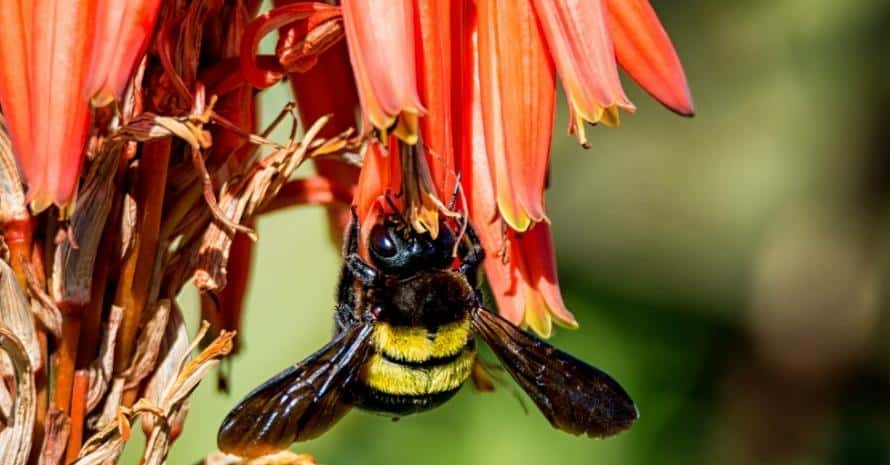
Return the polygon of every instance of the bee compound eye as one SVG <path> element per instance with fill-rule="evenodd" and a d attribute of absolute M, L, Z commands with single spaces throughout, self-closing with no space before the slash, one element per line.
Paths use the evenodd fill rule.
<path fill-rule="evenodd" d="M 386 227 L 382 225 L 377 225 L 372 230 L 370 236 L 370 246 L 373 252 L 379 256 L 385 258 L 393 257 L 397 253 L 397 248 Z"/>

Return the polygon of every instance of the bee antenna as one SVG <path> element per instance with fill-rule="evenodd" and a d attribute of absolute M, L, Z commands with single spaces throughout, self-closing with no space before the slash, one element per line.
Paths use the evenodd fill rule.
<path fill-rule="evenodd" d="M 456 205 L 458 195 L 463 193 L 461 186 L 461 173 L 455 173 L 455 181 L 454 190 L 451 197 L 448 207 L 448 209 L 453 211 Z M 462 202 L 466 207 L 466 201 L 464 196 L 462 195 Z"/>
<path fill-rule="evenodd" d="M 461 173 L 456 173 L 455 189 L 449 205 L 449 210 L 454 211 L 458 197 L 459 197 L 464 208 L 465 212 L 467 208 L 467 200 L 461 182 Z M 466 233 L 469 221 L 467 215 L 462 213 L 459 219 L 460 226 L 458 234 L 454 242 L 452 253 L 453 257 L 458 255 L 460 245 Z"/>

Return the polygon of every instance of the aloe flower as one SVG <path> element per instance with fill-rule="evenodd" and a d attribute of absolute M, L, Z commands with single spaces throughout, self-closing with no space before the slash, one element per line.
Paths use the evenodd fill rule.
<path fill-rule="evenodd" d="M 54 0 L 10 0 L 0 8 L 0 77 L 0 105 L 7 120 L 19 166 L 28 186 L 28 197 L 34 210 L 39 212 L 51 205 L 66 206 L 73 197 L 83 161 L 84 150 L 90 127 L 89 97 L 97 96 L 97 102 L 104 104 L 120 98 L 134 68 L 143 55 L 154 27 L 160 2 L 156 0 L 131 1 L 91 0 L 70 1 Z"/>
<path fill-rule="evenodd" d="M 524 323 L 540 334 L 549 336 L 553 321 L 572 328 L 577 324 L 560 294 L 544 197 L 556 104 L 556 82 L 561 82 L 567 96 L 571 115 L 569 129 L 584 147 L 589 146 L 585 124 L 620 125 L 620 111 L 636 111 L 623 89 L 617 72 L 620 67 L 657 100 L 678 114 L 692 116 L 693 106 L 683 69 L 668 37 L 647 0 L 481 0 L 471 1 L 401 0 L 394 2 L 344 0 L 341 7 L 296 1 L 267 13 L 266 30 L 291 22 L 302 24 L 306 43 L 336 40 L 336 33 L 314 32 L 309 17 L 325 10 L 325 20 L 341 22 L 362 114 L 362 129 L 377 136 L 364 150 L 364 164 L 353 200 L 365 227 L 391 208 L 384 196 L 399 193 L 397 204 L 416 230 L 436 234 L 440 218 L 466 211 L 488 254 L 484 267 L 501 313 L 515 323 Z M 263 61 L 254 55 L 258 36 L 241 56 L 249 74 Z M 449 204 L 454 191 L 461 198 L 452 211 Z M 281 65 L 266 66 L 269 73 Z"/>

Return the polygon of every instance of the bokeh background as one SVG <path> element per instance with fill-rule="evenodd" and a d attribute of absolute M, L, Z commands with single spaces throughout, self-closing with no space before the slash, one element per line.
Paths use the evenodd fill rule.
<path fill-rule="evenodd" d="M 441 409 L 397 421 L 354 411 L 324 437 L 295 447 L 329 465 L 458 464 L 867 464 L 890 463 L 890 313 L 888 309 L 888 208 L 890 201 L 890 3 L 879 0 L 653 0 L 683 60 L 696 102 L 697 116 L 690 120 L 673 116 L 626 80 L 626 87 L 640 111 L 624 117 L 621 129 L 591 128 L 592 150 L 582 151 L 566 133 L 565 107 L 556 123 L 549 202 L 565 299 L 582 324 L 577 331 L 559 330 L 551 342 L 615 375 L 637 401 L 643 416 L 629 432 L 605 441 L 573 437 L 553 430 L 526 397 L 507 384 L 492 394 L 480 394 L 467 387 Z M 330 337 L 334 289 L 340 263 L 321 208 L 298 208 L 263 218 L 243 332 L 244 350 L 230 361 L 231 395 L 221 395 L 210 378 L 196 392 L 184 434 L 173 449 L 168 464 L 192 464 L 214 447 L 217 427 L 225 413 L 252 387 L 322 346 Z M 264 110 L 268 118 L 290 99 L 285 85 L 264 93 Z M 196 295 L 186 294 L 180 299 L 197 324 Z"/>

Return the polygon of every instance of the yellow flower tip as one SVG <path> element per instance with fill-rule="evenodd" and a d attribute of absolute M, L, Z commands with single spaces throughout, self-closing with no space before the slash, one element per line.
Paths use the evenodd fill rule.
<path fill-rule="evenodd" d="M 528 230 L 533 223 L 532 219 L 525 211 L 516 209 L 507 202 L 503 201 L 499 198 L 498 201 L 499 210 L 504 221 L 510 228 L 518 232 L 523 232 Z"/>
<path fill-rule="evenodd" d="M 552 335 L 552 321 L 550 312 L 545 305 L 539 305 L 529 304 L 525 310 L 525 322 L 528 327 L 542 338 L 547 339 Z"/>
<path fill-rule="evenodd" d="M 108 89 L 103 87 L 90 98 L 90 105 L 94 108 L 101 108 L 106 106 L 114 102 L 114 96 Z"/>
<path fill-rule="evenodd" d="M 372 126 L 378 130 L 381 134 L 380 138 L 382 142 L 386 142 L 391 129 L 397 123 L 397 116 L 389 116 L 382 113 L 372 112 L 368 112 L 368 120 Z"/>
<path fill-rule="evenodd" d="M 604 108 L 600 116 L 600 122 L 606 126 L 612 128 L 616 128 L 620 126 L 620 115 L 619 110 L 617 106 L 614 105 L 609 107 Z"/>
<path fill-rule="evenodd" d="M 30 200 L 30 209 L 33 215 L 37 215 L 47 209 L 53 205 L 52 199 L 45 195 L 36 196 Z"/>
<path fill-rule="evenodd" d="M 567 329 L 575 330 L 579 328 L 579 324 L 572 314 L 570 312 L 568 315 L 571 319 L 566 319 L 558 314 L 553 312 L 554 321 L 560 326 Z"/>
<path fill-rule="evenodd" d="M 415 145 L 419 138 L 419 113 L 412 111 L 403 111 L 397 119 L 396 125 L 393 132 L 398 138 L 407 144 L 411 145 Z"/>

